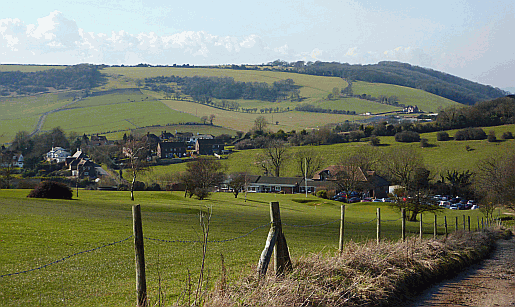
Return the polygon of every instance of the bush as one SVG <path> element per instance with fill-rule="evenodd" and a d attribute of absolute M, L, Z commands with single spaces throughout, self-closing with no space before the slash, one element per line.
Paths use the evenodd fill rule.
<path fill-rule="evenodd" d="M 379 146 L 380 144 L 380 139 L 376 136 L 371 136 L 370 139 L 370 145 L 375 146 Z"/>
<path fill-rule="evenodd" d="M 395 141 L 400 142 L 418 142 L 420 141 L 420 137 L 419 133 L 412 131 L 403 131 L 395 134 Z"/>
<path fill-rule="evenodd" d="M 133 190 L 136 191 L 145 191 L 145 183 L 138 181 L 137 180 L 134 184 L 134 186 Z"/>
<path fill-rule="evenodd" d="M 496 142 L 497 140 L 495 133 L 495 131 L 491 130 L 490 130 L 488 134 L 487 140 L 489 141 L 487 142 Z"/>
<path fill-rule="evenodd" d="M 316 195 L 317 197 L 327 199 L 327 191 L 325 190 L 320 190 L 316 192 Z"/>
<path fill-rule="evenodd" d="M 148 191 L 161 191 L 161 188 L 159 184 L 157 183 L 153 183 L 149 185 L 148 185 L 146 189 Z"/>
<path fill-rule="evenodd" d="M 467 129 L 463 129 L 456 132 L 454 138 L 456 140 L 483 140 L 487 138 L 487 136 L 483 129 L 479 128 L 465 128 Z"/>
<path fill-rule="evenodd" d="M 437 141 L 446 141 L 450 140 L 449 134 L 448 133 L 444 131 L 439 131 L 441 132 L 438 132 L 436 136 L 437 136 Z"/>
<path fill-rule="evenodd" d="M 501 137 L 501 139 L 505 140 L 512 139 L 514 138 L 512 134 L 512 132 L 504 132 Z"/>
<path fill-rule="evenodd" d="M 51 181 L 43 181 L 36 186 L 29 194 L 27 197 L 34 198 L 40 198 L 61 199 L 72 199 L 73 192 L 68 186 L 62 183 Z"/>
<path fill-rule="evenodd" d="M 428 139 L 424 138 L 423 137 L 420 141 L 420 143 L 421 147 L 426 148 L 424 147 L 429 147 L 430 145 L 428 141 Z"/>

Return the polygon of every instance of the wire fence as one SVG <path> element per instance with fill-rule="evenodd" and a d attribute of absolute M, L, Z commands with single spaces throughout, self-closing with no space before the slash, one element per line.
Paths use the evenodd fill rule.
<path fill-rule="evenodd" d="M 198 244 L 211 243 L 220 244 L 237 241 L 247 238 L 261 229 L 271 226 L 272 222 L 268 222 L 252 228 L 237 236 L 221 239 L 202 241 L 204 240 L 191 240 L 163 238 L 149 237 L 143 237 L 144 240 L 158 243 L 179 244 Z M 129 241 L 135 235 L 131 235 L 120 240 L 108 243 L 92 248 L 73 253 L 48 263 L 33 268 L 0 275 L 0 280 L 6 278 L 38 271 L 82 255 L 89 254 L 96 251 L 121 244 Z M 327 227 L 332 227 L 331 229 L 337 229 L 334 225 L 340 225 L 343 229 L 345 225 L 361 226 L 377 222 L 379 218 L 375 217 L 372 219 L 360 222 L 338 219 L 331 220 L 327 222 L 315 224 L 300 224 L 296 223 L 282 222 L 285 227 L 304 229 L 308 228 Z M 459 225 L 465 227 L 465 223 L 442 223 L 441 219 L 436 224 L 438 234 L 443 234 L 441 228 L 445 226 L 447 234 L 447 229 L 458 228 Z M 399 237 L 401 229 L 400 226 L 402 219 L 402 216 L 396 219 L 379 219 L 378 228 L 381 223 L 389 223 L 399 227 Z M 231 222 L 225 219 L 226 215 L 212 215 L 217 219 L 225 223 Z M 404 230 L 409 234 L 417 234 L 413 230 L 418 225 L 410 224 L 410 230 Z M 422 222 L 421 225 L 428 225 L 435 226 L 435 221 L 430 222 Z M 477 220 L 477 228 L 483 227 L 484 223 Z M 423 229 L 420 227 L 420 234 L 422 234 Z M 367 226 L 370 231 L 373 227 Z M 335 245 L 339 242 L 335 239 Z M 263 243 L 265 238 L 263 235 Z M 470 219 L 467 221 L 470 223 Z"/>

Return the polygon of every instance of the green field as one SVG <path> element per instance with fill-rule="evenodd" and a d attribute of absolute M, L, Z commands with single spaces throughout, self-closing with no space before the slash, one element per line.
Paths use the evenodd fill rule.
<path fill-rule="evenodd" d="M 17 64 L 13 65 L 1 64 L 0 66 L 0 70 L 1 72 L 14 71 L 29 72 L 42 71 L 52 69 L 64 69 L 68 66 L 60 65 L 21 65 Z"/>
<path fill-rule="evenodd" d="M 30 270 L 63 259 L 59 262 L 34 271 L 0 277 L 0 297 L 2 306 L 128 306 L 135 300 L 134 250 L 131 239 L 89 252 L 75 254 L 129 238 L 132 233 L 131 203 L 128 192 L 80 191 L 78 199 L 70 201 L 27 199 L 28 190 L 0 190 L 0 197 L 0 275 Z M 157 300 L 159 286 L 166 299 L 166 306 L 170 306 L 187 289 L 188 271 L 193 281 L 198 276 L 202 244 L 191 242 L 164 242 L 150 239 L 196 241 L 201 237 L 198 212 L 211 205 L 213 212 L 210 225 L 209 239 L 222 242 L 208 244 L 206 270 L 211 288 L 220 274 L 220 253 L 224 256 L 230 282 L 242 274 L 250 272 L 257 262 L 267 237 L 269 217 L 269 201 L 280 202 L 284 231 L 293 260 L 305 255 L 318 252 L 334 253 L 338 246 L 340 203 L 300 195 L 250 194 L 246 203 L 242 196 L 235 200 L 232 194 L 218 193 L 203 201 L 182 197 L 182 193 L 158 192 L 136 192 L 136 202 L 142 206 L 148 291 L 152 304 Z M 375 214 L 377 206 L 381 208 L 383 237 L 397 241 L 400 236 L 399 212 L 375 203 L 347 204 L 345 240 L 375 240 Z M 438 223 L 443 225 L 443 215 L 447 215 L 451 230 L 455 215 L 461 218 L 463 214 L 471 215 L 474 229 L 476 216 L 481 216 L 478 211 L 456 211 L 446 210 L 439 217 Z M 433 231 L 431 215 L 424 220 L 430 224 L 425 226 L 424 235 L 431 238 Z M 418 235 L 418 223 L 409 222 L 408 228 L 409 235 Z M 443 235 L 443 227 L 438 229 Z M 297 226 L 321 225 L 310 227 Z"/>
<path fill-rule="evenodd" d="M 381 95 L 388 96 L 395 96 L 399 99 L 399 103 L 406 105 L 417 105 L 419 109 L 425 112 L 434 112 L 452 106 L 461 106 L 461 104 L 445 98 L 420 90 L 401 86 L 378 83 L 372 83 L 357 81 L 352 84 L 353 94 L 358 95 L 366 94 L 376 98 Z"/>
<path fill-rule="evenodd" d="M 48 115 L 42 129 L 47 130 L 59 126 L 66 131 L 74 131 L 78 133 L 105 133 L 111 131 L 117 132 L 108 133 L 108 137 L 118 139 L 124 134 L 118 130 L 126 131 L 133 128 L 196 121 L 203 116 L 215 115 L 215 125 L 232 130 L 247 131 L 252 128 L 254 120 L 262 114 L 272 124 L 268 127 L 273 131 L 281 129 L 286 131 L 308 129 L 315 129 L 324 125 L 364 119 L 366 117 L 345 115 L 298 112 L 291 112 L 269 114 L 236 112 L 223 110 L 195 103 L 188 96 L 180 101 L 164 99 L 164 94 L 147 90 L 135 91 L 145 77 L 168 76 L 172 75 L 183 76 L 232 77 L 235 81 L 248 82 L 265 82 L 269 83 L 290 78 L 299 86 L 302 103 L 309 103 L 320 107 L 339 110 L 354 111 L 359 114 L 368 112 L 377 113 L 397 111 L 399 108 L 355 98 L 347 98 L 327 100 L 327 96 L 334 88 L 343 89 L 349 84 L 341 78 L 317 76 L 275 71 L 251 70 L 237 70 L 214 68 L 144 67 L 108 67 L 100 70 L 107 78 L 107 83 L 95 88 L 93 92 L 117 89 L 121 90 L 125 89 L 129 92 L 91 97 L 78 101 L 72 101 L 77 92 L 63 92 L 20 97 L 0 98 L 0 143 L 10 142 L 18 130 L 26 130 L 32 132 L 36 127 L 38 117 L 47 112 L 60 110 Z M 355 82 L 353 88 L 355 94 L 398 96 L 400 103 L 418 105 L 423 111 L 431 111 L 457 104 L 451 101 L 419 90 L 392 85 Z M 242 108 L 278 108 L 292 110 L 300 103 L 287 100 L 274 102 L 237 99 Z M 55 68 L 62 70 L 65 66 L 0 65 L 0 71 L 33 71 Z M 58 110 L 70 104 L 70 109 Z M 162 101 L 161 106 L 154 101 Z"/>
<path fill-rule="evenodd" d="M 73 104 L 72 108 L 53 113 L 48 116 L 42 130 L 49 130 L 54 127 L 58 126 L 62 128 L 66 131 L 75 131 L 79 133 L 99 133 L 113 131 L 134 129 L 154 125 L 159 125 L 174 124 L 188 122 L 199 122 L 198 118 L 191 115 L 172 110 L 159 101 L 138 92 L 138 94 L 111 94 L 86 98 Z"/>
<path fill-rule="evenodd" d="M 474 171 L 477 167 L 477 163 L 481 160 L 515 150 L 515 140 L 498 141 L 493 143 L 486 140 L 472 141 L 448 141 L 442 142 L 436 141 L 436 133 L 421 134 L 421 138 L 427 138 L 431 146 L 423 149 L 418 142 L 409 144 L 396 142 L 394 137 L 379 137 L 381 146 L 371 148 L 377 151 L 386 151 L 394 147 L 412 147 L 422 154 L 425 165 L 436 174 L 450 170 L 467 170 Z M 344 153 L 354 152 L 362 146 L 371 146 L 366 142 L 353 142 L 340 144 L 317 146 L 309 146 L 291 147 L 290 152 L 292 156 L 298 151 L 307 149 L 312 150 L 321 156 L 324 162 L 322 168 L 338 163 Z M 252 174 L 263 174 L 257 159 L 260 149 L 237 151 L 229 155 L 227 159 L 221 161 L 227 168 L 227 173 L 238 172 L 248 172 Z M 185 164 L 175 164 L 173 165 L 156 167 L 149 173 L 144 175 L 139 179 L 151 183 L 172 174 L 176 174 L 185 170 Z M 294 159 L 290 158 L 287 163 L 284 171 L 280 176 L 302 176 L 297 169 Z M 505 132 L 509 131 L 515 134 L 515 125 L 506 125 L 502 126 L 484 128 L 485 132 L 492 130 L 496 132 L 498 139 Z M 450 137 L 454 134 L 456 130 L 449 130 Z M 469 151 L 465 148 L 469 146 Z"/>

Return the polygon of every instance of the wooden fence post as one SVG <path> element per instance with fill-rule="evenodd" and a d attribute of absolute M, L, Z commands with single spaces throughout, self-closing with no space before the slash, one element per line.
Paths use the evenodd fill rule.
<path fill-rule="evenodd" d="M 437 215 L 434 215 L 434 238 L 438 237 L 437 236 Z"/>
<path fill-rule="evenodd" d="M 480 231 L 480 227 L 479 216 L 477 216 L 477 231 Z"/>
<path fill-rule="evenodd" d="M 423 235 L 423 216 L 421 212 L 420 216 L 419 229 L 419 236 L 422 241 Z"/>
<path fill-rule="evenodd" d="M 377 212 L 376 216 L 377 222 L 377 244 L 379 244 L 381 239 L 381 221 L 380 208 L 377 208 Z"/>
<path fill-rule="evenodd" d="M 402 225 L 402 241 L 404 242 L 406 239 L 406 215 L 405 208 L 403 208 L 401 209 Z"/>
<path fill-rule="evenodd" d="M 455 231 L 458 231 L 458 218 L 456 215 L 455 220 Z"/>
<path fill-rule="evenodd" d="M 447 218 L 448 217 L 444 216 L 444 220 L 445 234 L 446 238 L 448 235 L 448 229 Z"/>
<path fill-rule="evenodd" d="M 468 230 L 470 233 L 471 229 L 471 220 L 469 215 L 468 217 Z"/>
<path fill-rule="evenodd" d="M 282 232 L 282 226 L 280 218 L 279 202 L 271 202 L 270 206 L 271 226 L 265 246 L 260 258 L 257 269 L 260 277 L 264 276 L 266 274 L 271 258 L 273 251 L 275 255 L 274 259 L 276 274 L 279 275 L 292 268 L 292 266 L 285 238 Z"/>
<path fill-rule="evenodd" d="M 343 252 L 344 240 L 344 227 L 345 209 L 345 205 L 341 205 L 341 210 L 340 227 L 340 231 L 339 248 L 339 252 L 341 253 Z"/>
<path fill-rule="evenodd" d="M 484 229 L 484 219 L 482 216 L 481 221 L 481 229 Z"/>
<path fill-rule="evenodd" d="M 292 265 L 290 256 L 286 240 L 284 234 L 282 230 L 282 225 L 280 215 L 279 202 L 270 202 L 271 207 L 273 219 L 272 221 L 275 225 L 277 233 L 277 240 L 274 249 L 274 266 L 276 275 L 278 276 L 283 274 L 287 271 L 292 271 Z"/>
<path fill-rule="evenodd" d="M 140 205 L 135 205 L 132 207 L 133 219 L 133 227 L 134 237 L 135 253 L 136 275 L 137 307 L 143 307 L 147 306 L 147 290 L 146 283 L 145 264 L 144 251 L 143 234 L 142 227 L 141 210 Z"/>
<path fill-rule="evenodd" d="M 466 218 L 464 214 L 463 217 L 463 230 L 466 230 Z"/>

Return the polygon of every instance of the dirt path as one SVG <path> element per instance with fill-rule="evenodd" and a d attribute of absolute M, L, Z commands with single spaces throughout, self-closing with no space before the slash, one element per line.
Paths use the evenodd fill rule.
<path fill-rule="evenodd" d="M 452 280 L 448 280 L 434 286 L 426 291 L 412 302 L 407 302 L 404 306 L 420 307 L 425 306 L 501 306 L 515 306 L 515 237 L 508 240 L 499 240 L 490 258 L 485 260 L 478 264 L 472 266 Z"/>

